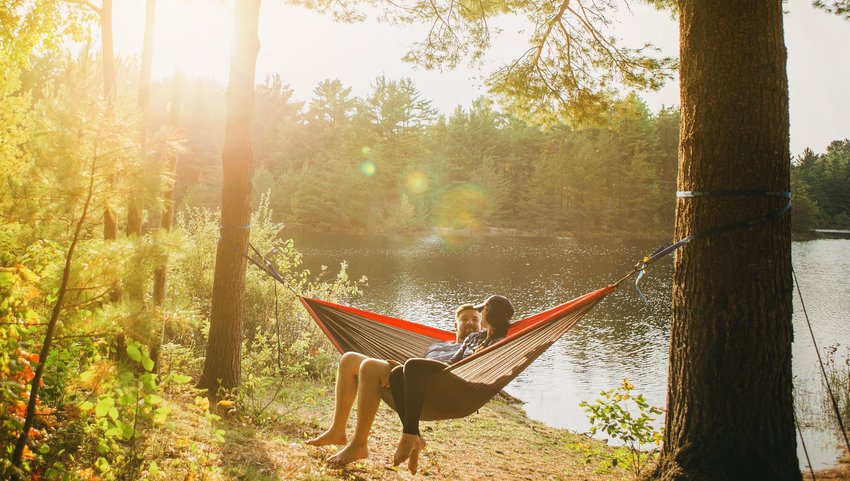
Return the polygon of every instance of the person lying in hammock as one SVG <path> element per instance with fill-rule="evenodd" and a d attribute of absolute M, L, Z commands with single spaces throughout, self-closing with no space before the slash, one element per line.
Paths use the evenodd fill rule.
<path fill-rule="evenodd" d="M 514 310 L 513 306 L 507 298 L 495 295 L 489 297 L 486 301 L 473 307 L 481 313 L 481 326 L 485 330 L 471 334 L 465 338 L 460 348 L 446 363 L 427 358 L 413 358 L 406 361 L 404 365 L 393 368 L 390 374 L 390 387 L 395 405 L 403 426 L 403 433 L 394 455 L 393 464 L 397 465 L 407 460 L 409 472 L 416 474 L 419 454 L 426 444 L 419 431 L 419 423 L 428 383 L 433 376 L 443 371 L 447 364 L 452 364 L 471 355 L 475 352 L 499 341 L 506 336 Z"/>
<path fill-rule="evenodd" d="M 398 362 L 372 358 L 356 352 L 346 352 L 342 357 L 338 367 L 335 391 L 335 408 L 331 425 L 329 429 L 315 438 L 308 440 L 307 444 L 318 446 L 334 444 L 346 444 L 344 448 L 326 460 L 335 464 L 346 464 L 368 457 L 368 438 L 381 398 L 381 389 L 390 386 L 390 375 L 393 367 L 401 368 Z M 456 309 L 455 322 L 456 337 L 454 341 L 437 342 L 431 345 L 423 355 L 424 358 L 447 362 L 452 359 L 459 350 L 464 340 L 470 335 L 480 330 L 481 313 L 471 304 L 465 304 Z M 354 434 L 351 441 L 347 443 L 346 426 L 355 398 L 358 398 L 358 411 Z"/>

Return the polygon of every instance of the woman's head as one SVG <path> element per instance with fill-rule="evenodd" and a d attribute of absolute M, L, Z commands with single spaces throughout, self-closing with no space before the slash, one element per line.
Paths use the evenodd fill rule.
<path fill-rule="evenodd" d="M 488 337 L 501 337 L 505 336 L 510 325 L 510 319 L 514 313 L 514 309 L 510 301 L 505 297 L 498 295 L 492 295 L 482 303 L 473 307 L 482 312 L 482 326 L 488 326 Z"/>

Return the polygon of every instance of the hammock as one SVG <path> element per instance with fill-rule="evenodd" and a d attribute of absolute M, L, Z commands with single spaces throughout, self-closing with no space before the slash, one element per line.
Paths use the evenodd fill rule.
<path fill-rule="evenodd" d="M 596 290 L 548 310 L 513 323 L 504 339 L 446 368 L 432 379 L 427 386 L 421 420 L 435 420 L 461 418 L 473 413 L 483 406 L 574 325 L 602 299 L 616 288 L 616 284 Z M 301 301 L 316 322 L 340 352 L 356 351 L 370 357 L 404 362 L 408 359 L 421 356 L 433 342 L 454 340 L 456 333 L 321 300 L 300 296 Z M 390 407 L 395 408 L 390 388 L 383 388 L 382 398 Z"/>

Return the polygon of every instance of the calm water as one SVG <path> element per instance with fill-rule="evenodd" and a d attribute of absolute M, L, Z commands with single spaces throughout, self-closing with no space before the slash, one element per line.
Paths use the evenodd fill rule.
<path fill-rule="evenodd" d="M 437 236 L 294 235 L 296 246 L 304 255 L 305 265 L 317 273 L 319 264 L 334 266 L 346 259 L 352 279 L 365 275 L 370 279 L 364 296 L 355 302 L 358 307 L 451 330 L 453 309 L 461 303 L 480 300 L 495 292 L 511 298 L 517 310 L 514 320 L 525 317 L 620 279 L 638 259 L 658 246 L 651 244 L 602 244 L 550 238 L 445 238 Z M 628 282 L 613 293 L 515 380 L 506 390 L 526 402 L 525 408 L 529 416 L 556 427 L 585 432 L 590 428 L 579 402 L 595 400 L 600 390 L 614 388 L 626 377 L 655 405 L 664 406 L 666 393 L 672 266 L 672 256 L 653 265 L 640 285 L 650 303 L 645 305 Z M 793 244 L 793 261 L 819 346 L 839 343 L 846 347 L 850 338 L 850 240 L 820 240 Z M 823 421 L 822 390 L 815 352 L 797 299 L 795 303 L 794 371 L 800 419 L 807 419 L 804 436 L 814 468 L 833 466 L 839 452 L 837 436 Z M 806 464 L 800 449 L 801 466 Z"/>

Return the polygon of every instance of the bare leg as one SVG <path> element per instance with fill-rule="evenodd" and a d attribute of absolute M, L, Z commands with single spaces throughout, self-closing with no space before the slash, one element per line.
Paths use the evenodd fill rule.
<path fill-rule="evenodd" d="M 357 393 L 358 403 L 357 421 L 352 439 L 342 450 L 326 460 L 331 463 L 343 465 L 368 457 L 368 437 L 381 400 L 380 394 L 381 388 L 389 385 L 390 364 L 386 361 L 375 359 L 366 359 L 361 365 L 359 375 L 359 381 Z"/>
<path fill-rule="evenodd" d="M 335 408 L 332 422 L 329 429 L 315 438 L 308 440 L 307 444 L 318 446 L 333 444 L 343 444 L 347 443 L 346 426 L 355 397 L 357 393 L 359 372 L 363 362 L 369 358 L 362 354 L 354 352 L 347 352 L 342 356 L 338 369 L 335 391 Z"/>

